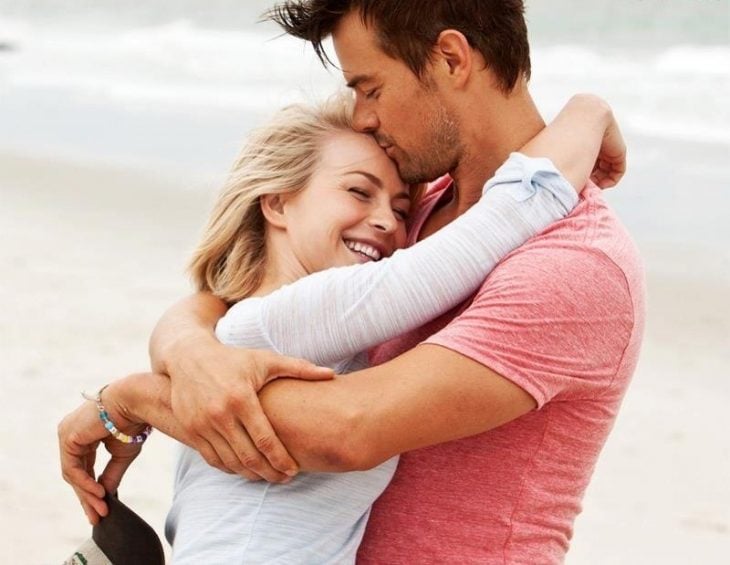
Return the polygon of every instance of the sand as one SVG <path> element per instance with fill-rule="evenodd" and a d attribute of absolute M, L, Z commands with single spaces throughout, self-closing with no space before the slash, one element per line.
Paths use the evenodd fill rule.
<path fill-rule="evenodd" d="M 182 268 L 209 206 L 211 183 L 126 172 L 105 166 L 92 166 L 0 155 L 0 313 L 1 397 L 4 401 L 0 450 L 0 542 L 3 563 L 59 564 L 90 532 L 74 494 L 60 477 L 55 431 L 58 420 L 80 402 L 79 391 L 91 390 L 115 377 L 147 367 L 147 336 L 163 309 L 189 290 Z M 597 468 L 578 521 L 568 564 L 720 563 L 727 556 L 730 543 L 730 448 L 727 438 L 728 367 L 730 362 L 727 280 L 666 274 L 663 264 L 675 258 L 673 249 L 649 244 L 643 250 L 647 265 L 649 292 L 649 322 L 641 361 L 618 421 Z M 121 496 L 161 533 L 171 493 L 173 442 L 155 433 L 122 484 Z"/>
<path fill-rule="evenodd" d="M 101 168 L 88 168 L 4 157 L 0 159 L 0 214 L 2 282 L 0 338 L 3 364 L 2 397 L 5 401 L 0 469 L 0 537 L 4 562 L 60 563 L 90 531 L 72 490 L 61 480 L 55 429 L 62 416 L 80 402 L 79 391 L 92 390 L 111 379 L 147 367 L 146 338 L 164 307 L 189 290 L 182 268 L 208 206 L 205 190 L 189 191 L 177 183 Z M 123 498 L 161 532 L 166 509 L 171 493 L 172 441 L 155 433 L 120 491 Z"/>

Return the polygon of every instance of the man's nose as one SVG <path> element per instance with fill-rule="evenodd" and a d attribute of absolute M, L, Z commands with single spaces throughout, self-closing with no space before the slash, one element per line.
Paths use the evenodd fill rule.
<path fill-rule="evenodd" d="M 373 111 L 365 106 L 361 103 L 356 101 L 355 107 L 353 113 L 353 129 L 362 133 L 371 133 L 377 130 L 379 125 L 377 114 Z"/>

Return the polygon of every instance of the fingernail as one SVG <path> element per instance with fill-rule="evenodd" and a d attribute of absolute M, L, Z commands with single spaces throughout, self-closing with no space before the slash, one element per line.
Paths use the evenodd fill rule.
<path fill-rule="evenodd" d="M 293 477 L 297 475 L 298 474 L 298 470 L 296 469 L 289 469 L 285 471 L 285 474 L 290 477 Z"/>

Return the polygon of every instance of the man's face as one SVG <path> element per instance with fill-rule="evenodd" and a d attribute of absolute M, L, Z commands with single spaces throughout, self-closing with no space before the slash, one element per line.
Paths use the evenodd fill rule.
<path fill-rule="evenodd" d="M 358 12 L 354 11 L 342 18 L 333 35 L 334 46 L 346 81 L 355 94 L 354 127 L 358 131 L 372 134 L 378 143 L 396 164 L 403 180 L 411 184 L 430 181 L 454 169 L 458 163 L 461 147 L 459 140 L 459 124 L 443 103 L 438 87 L 429 79 L 430 65 L 422 82 L 403 62 L 387 56 L 378 45 L 375 31 L 364 25 Z"/>

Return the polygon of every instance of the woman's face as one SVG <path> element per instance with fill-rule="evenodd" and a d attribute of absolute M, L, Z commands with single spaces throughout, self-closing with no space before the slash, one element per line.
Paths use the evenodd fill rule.
<path fill-rule="evenodd" d="M 400 180 L 396 167 L 374 140 L 369 135 L 343 131 L 332 134 L 323 144 L 319 162 L 307 187 L 284 201 L 283 206 L 286 219 L 286 231 L 294 256 L 308 274 L 333 267 L 380 260 L 406 244 L 406 218 L 410 210 L 410 197 L 407 186 Z"/>

